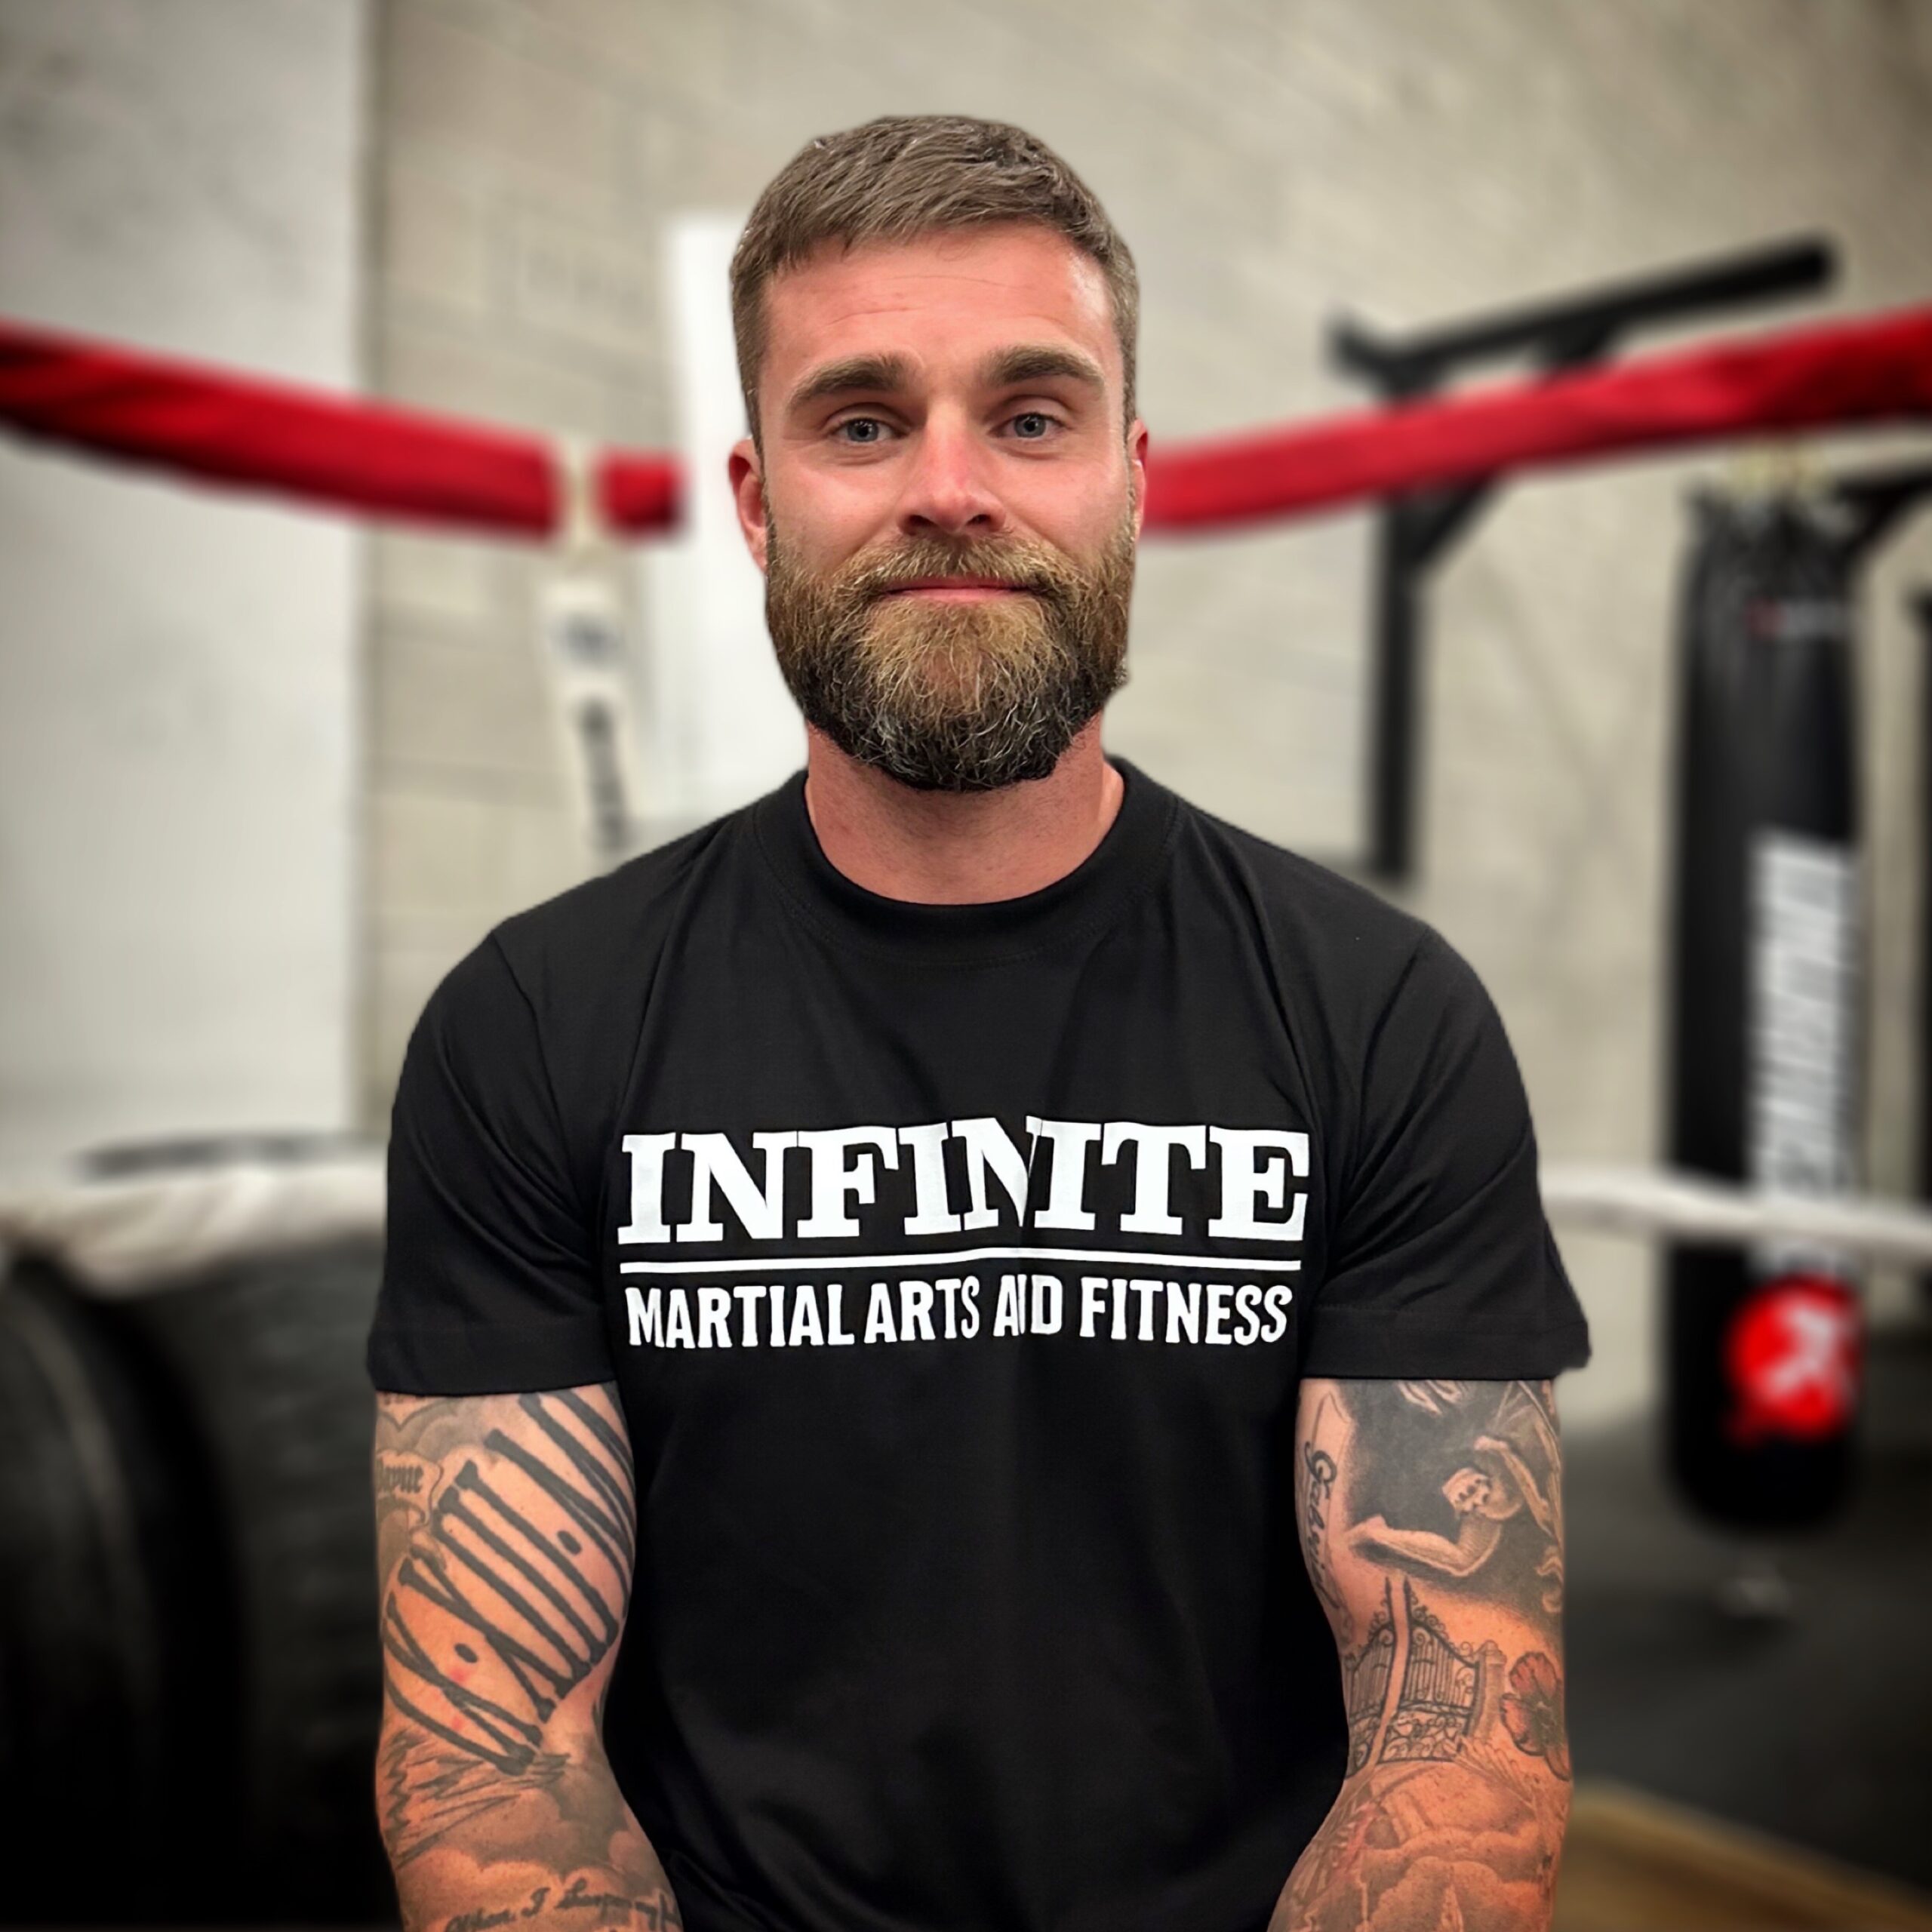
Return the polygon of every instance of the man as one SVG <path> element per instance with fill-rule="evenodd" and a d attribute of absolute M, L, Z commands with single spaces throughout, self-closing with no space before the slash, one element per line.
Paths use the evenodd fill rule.
<path fill-rule="evenodd" d="M 1149 1932 L 1544 1925 L 1565 1811 L 1558 1451 L 1549 1378 L 1586 1358 L 1585 1328 L 1542 1219 L 1526 1105 L 1501 1028 L 1469 970 L 1432 934 L 1356 888 L 1201 814 L 1100 748 L 1101 708 L 1121 681 L 1146 436 L 1134 409 L 1132 261 L 1091 193 L 1038 140 L 1005 126 L 927 116 L 881 121 L 809 146 L 760 199 L 733 265 L 738 346 L 751 429 L 730 469 L 780 664 L 808 724 L 807 772 L 758 804 L 500 925 L 441 985 L 412 1038 L 394 1115 L 388 1266 L 373 1339 L 388 1699 L 377 1786 L 410 1925 L 688 1925 L 706 1932 Z"/>

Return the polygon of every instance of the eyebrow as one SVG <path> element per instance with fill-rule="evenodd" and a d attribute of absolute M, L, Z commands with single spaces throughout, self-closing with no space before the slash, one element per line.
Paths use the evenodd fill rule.
<path fill-rule="evenodd" d="M 1038 380 L 1057 378 L 1070 379 L 1100 392 L 1105 389 L 1105 377 L 1099 364 L 1078 352 L 1058 345 L 1025 345 L 998 352 L 983 364 L 980 376 L 986 387 L 1006 388 Z"/>
<path fill-rule="evenodd" d="M 786 406 L 793 414 L 848 394 L 891 392 L 909 386 L 913 377 L 910 359 L 899 355 L 861 354 L 826 364 L 810 374 L 792 392 Z M 1103 392 L 1105 377 L 1098 363 L 1077 351 L 1058 345 L 1021 345 L 996 352 L 982 365 L 980 378 L 984 387 L 1003 389 L 1044 380 L 1067 379 Z"/>
<path fill-rule="evenodd" d="M 907 386 L 911 379 L 911 365 L 908 358 L 900 355 L 866 354 L 850 357 L 823 365 L 804 380 L 792 392 L 786 405 L 789 412 L 795 412 L 844 394 L 865 392 L 891 392 Z"/>

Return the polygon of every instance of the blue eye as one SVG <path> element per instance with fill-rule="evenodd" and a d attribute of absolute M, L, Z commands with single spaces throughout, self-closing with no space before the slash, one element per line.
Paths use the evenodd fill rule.
<path fill-rule="evenodd" d="M 851 418 L 838 425 L 837 433 L 850 442 L 863 445 L 872 445 L 881 440 L 885 427 L 878 418 Z"/>
<path fill-rule="evenodd" d="M 1039 440 L 1049 434 L 1053 426 L 1053 419 L 1042 412 L 1029 411 L 1022 413 L 1013 419 L 1012 426 L 1016 435 L 1022 440 Z"/>

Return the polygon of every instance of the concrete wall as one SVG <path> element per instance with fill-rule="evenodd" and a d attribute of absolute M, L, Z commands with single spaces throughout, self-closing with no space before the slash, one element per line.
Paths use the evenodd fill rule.
<path fill-rule="evenodd" d="M 0 450 L 0 1163 L 31 1165 L 101 1140 L 238 1128 L 343 1126 L 352 1116 L 351 996 L 357 889 L 355 662 L 359 631 L 355 541 L 346 527 L 7 441 Z M 341 0 L 0 0 L 0 314 L 338 387 L 357 380 L 364 9 Z"/>
<path fill-rule="evenodd" d="M 392 394 L 546 429 L 657 445 L 676 433 L 662 266 L 664 223 L 688 211 L 740 209 L 808 136 L 888 110 L 961 109 L 1018 119 L 1057 144 L 1100 190 L 1138 254 L 1146 288 L 1143 398 L 1157 436 L 1179 438 L 1355 402 L 1323 363 L 1322 328 L 1343 307 L 1392 325 L 1419 323 L 1815 227 L 1838 238 L 1848 269 L 1832 305 L 1862 309 L 1932 294 L 1932 238 L 1921 185 L 1932 175 L 1932 13 L 1875 0 L 1665 0 L 1593 11 L 1509 0 L 1256 7 L 1245 0 L 980 0 L 916 10 L 863 0 L 801 8 L 787 1 L 386 0 L 380 11 L 380 135 L 374 368 Z M 1637 465 L 1512 488 L 1440 577 L 1431 612 L 1426 878 L 1411 902 L 1472 956 L 1496 993 L 1523 1058 L 1548 1158 L 1646 1160 L 1654 1153 L 1668 633 L 1686 485 L 1726 468 L 1714 460 Z M 380 1118 L 410 1024 L 435 978 L 494 918 L 566 884 L 581 868 L 546 730 L 531 644 L 531 561 L 501 548 L 386 538 L 377 548 L 367 1109 Z M 1148 546 L 1136 612 L 1134 682 L 1115 707 L 1112 742 L 1186 792 L 1266 835 L 1320 854 L 1358 844 L 1367 524 L 1343 517 L 1257 536 Z M 1912 649 L 1898 610 L 1902 585 L 1932 573 L 1932 534 L 1922 529 L 1875 578 L 1866 686 L 1878 918 L 1872 1114 L 1878 1182 L 1906 1177 Z M 1567 1388 L 1573 1420 L 1625 1413 L 1648 1388 L 1653 1301 L 1642 1249 L 1577 1238 L 1565 1246 L 1598 1329 L 1598 1364 Z"/>

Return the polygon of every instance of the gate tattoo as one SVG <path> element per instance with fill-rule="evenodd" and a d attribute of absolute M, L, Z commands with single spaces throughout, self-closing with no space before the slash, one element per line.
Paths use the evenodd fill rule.
<path fill-rule="evenodd" d="M 1395 1623 L 1389 1586 L 1385 1581 L 1383 1602 L 1372 1618 L 1360 1648 L 1343 1657 L 1343 1674 L 1350 1743 L 1346 1770 L 1352 1775 L 1367 1764 L 1382 1730 L 1395 1647 Z"/>
<path fill-rule="evenodd" d="M 1400 1686 L 1388 1718 L 1381 1755 L 1384 1761 L 1454 1758 L 1461 1753 L 1468 1739 L 1486 1733 L 1498 1709 L 1504 1660 L 1501 1649 L 1493 1641 L 1467 1647 L 1457 1644 L 1405 1579 L 1403 1592 L 1408 1644 Z"/>
<path fill-rule="evenodd" d="M 1460 1645 L 1405 1578 L 1398 1614 L 1392 1585 L 1385 1580 L 1383 1598 L 1361 1648 L 1344 1657 L 1343 1669 L 1350 1740 L 1348 1770 L 1352 1774 L 1370 1763 L 1452 1759 L 1461 1755 L 1468 1740 L 1489 1735 L 1500 1715 L 1507 1718 L 1512 1700 L 1504 1692 L 1505 1654 L 1493 1640 Z"/>

